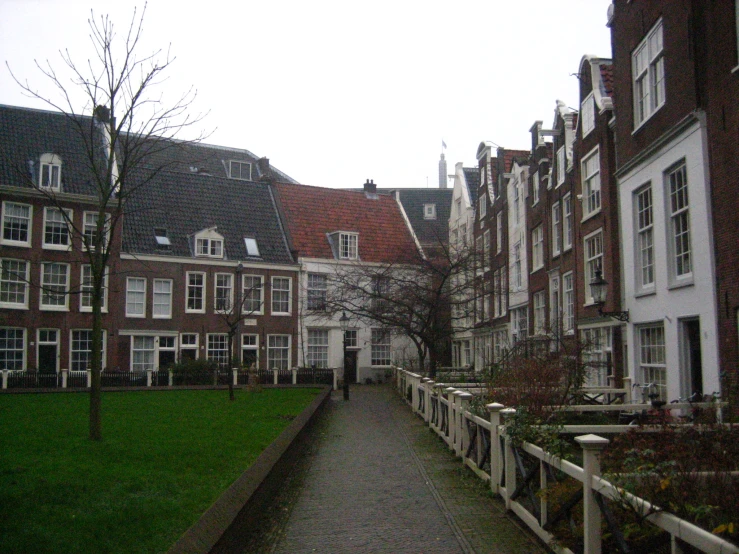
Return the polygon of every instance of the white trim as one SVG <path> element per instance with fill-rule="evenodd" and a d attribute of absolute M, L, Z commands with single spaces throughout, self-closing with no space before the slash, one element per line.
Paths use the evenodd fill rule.
<path fill-rule="evenodd" d="M 214 274 L 214 279 L 213 296 L 214 300 L 213 307 L 215 313 L 224 314 L 230 313 L 234 307 L 234 296 L 235 282 L 234 275 L 230 273 L 223 273 L 219 272 Z M 219 288 L 227 288 L 225 287 L 219 287 L 218 282 L 218 277 L 227 277 L 230 284 L 228 288 L 230 290 L 228 298 L 228 307 L 225 309 L 218 309 L 218 292 Z"/>
<path fill-rule="evenodd" d="M 88 332 L 92 335 L 92 329 L 82 328 L 74 328 L 69 330 L 68 341 L 69 339 L 69 363 L 68 367 L 71 373 L 72 371 L 73 339 L 74 332 Z M 105 370 L 107 363 L 107 331 L 102 328 L 102 345 L 101 368 Z"/>
<path fill-rule="evenodd" d="M 2 201 L 2 212 L 0 218 L 0 244 L 11 246 L 30 248 L 32 243 L 33 219 L 33 205 L 10 201 Z M 6 205 L 13 205 L 22 206 L 28 208 L 28 216 L 27 239 L 26 241 L 19 241 L 4 238 L 4 234 L 6 214 Z"/>
<path fill-rule="evenodd" d="M 203 265 L 215 267 L 230 267 L 235 269 L 239 262 L 237 261 L 210 259 L 200 259 L 155 255 L 120 253 L 120 260 L 128 260 L 158 262 L 165 262 L 192 265 Z M 248 265 L 242 262 L 245 270 L 273 270 L 297 272 L 301 270 L 298 264 L 285 265 L 277 264 L 268 264 Z"/>
<path fill-rule="evenodd" d="M 146 318 L 148 278 L 135 276 L 128 276 L 126 279 L 125 304 L 125 317 L 130 318 Z M 129 293 L 134 294 L 143 294 L 142 313 L 133 313 L 129 312 Z M 137 290 L 131 290 L 131 282 L 134 281 L 144 282 L 143 291 Z"/>
<path fill-rule="evenodd" d="M 79 294 L 80 298 L 79 311 L 82 313 L 92 313 L 92 306 L 87 307 L 82 305 L 83 298 L 83 294 L 91 294 L 91 292 L 87 293 L 83 293 L 84 273 L 84 267 L 91 267 L 91 264 L 80 264 L 80 283 Z M 104 272 L 103 287 L 103 304 L 101 307 L 101 313 L 108 313 L 108 285 L 109 271 L 107 265 Z M 89 288 L 93 288 L 91 284 Z"/>
<path fill-rule="evenodd" d="M 36 333 L 36 366 L 38 370 L 40 356 L 39 352 L 39 348 L 44 345 L 52 345 L 56 346 L 56 355 L 55 372 L 58 373 L 60 369 L 61 349 L 61 331 L 57 328 L 37 328 Z M 42 331 L 54 331 L 56 334 L 56 341 L 52 343 L 47 341 L 42 343 L 40 336 Z"/>
<path fill-rule="evenodd" d="M 174 287 L 173 279 L 159 278 L 154 278 L 152 284 L 152 319 L 170 319 L 172 318 Z M 158 282 L 167 282 L 170 284 L 169 295 L 169 307 L 168 314 L 165 315 L 161 314 L 160 315 L 156 314 L 156 295 L 159 294 L 161 295 L 165 293 L 157 293 L 156 286 Z"/>
<path fill-rule="evenodd" d="M 594 93 L 591 91 L 583 100 L 581 103 L 581 130 L 582 138 L 586 137 L 596 128 L 596 117 Z M 592 117 L 591 125 L 586 130 L 587 115 L 586 106 L 589 106 L 589 110 Z"/>
<path fill-rule="evenodd" d="M 0 302 L 0 308 L 5 309 L 12 309 L 29 310 L 30 286 L 29 287 L 30 276 L 30 263 L 28 260 L 9 258 L 0 258 L 0 278 L 1 280 L 2 266 L 3 261 L 12 261 L 22 263 L 25 265 L 25 271 L 21 281 L 24 285 L 24 303 Z"/>
<path fill-rule="evenodd" d="M 21 330 L 23 339 L 22 354 L 21 371 L 27 370 L 28 333 L 26 328 L 24 327 L 4 326 L 0 326 L 0 329 L 11 330 Z M 6 368 L 0 368 L 1 370 Z"/>
<path fill-rule="evenodd" d="M 292 278 L 283 276 L 272 276 L 270 280 L 270 309 L 271 315 L 282 316 L 288 316 L 292 314 Z M 276 279 L 282 279 L 287 280 L 289 286 L 287 290 L 288 298 L 288 311 L 274 311 L 275 301 L 274 295 L 276 290 L 274 284 Z M 285 289 L 276 289 L 280 292 L 285 292 Z"/>
<path fill-rule="evenodd" d="M 185 313 L 206 313 L 206 302 L 207 296 L 206 292 L 207 280 L 207 272 L 186 271 L 185 290 Z M 188 307 L 189 299 L 190 280 L 190 275 L 202 275 L 202 292 L 201 296 L 202 308 L 197 309 Z"/>
<path fill-rule="evenodd" d="M 46 206 L 43 211 L 42 234 L 42 249 L 48 250 L 67 251 L 72 251 L 72 229 L 70 225 L 73 220 L 73 209 L 61 208 L 50 206 Z M 46 235 L 47 215 L 50 210 L 56 211 L 61 213 L 62 211 L 67 213 L 67 217 L 62 216 L 63 221 L 67 228 L 67 236 L 68 244 L 64 245 L 51 244 L 46 242 Z"/>
<path fill-rule="evenodd" d="M 71 267 L 69 263 L 59 262 L 39 262 L 40 270 L 39 311 L 69 311 L 69 297 L 71 273 Z M 44 282 L 44 268 L 49 265 L 60 265 L 66 267 L 65 288 L 63 293 L 64 295 L 64 305 L 48 305 L 43 303 L 44 291 L 45 293 L 44 287 L 48 285 Z"/>

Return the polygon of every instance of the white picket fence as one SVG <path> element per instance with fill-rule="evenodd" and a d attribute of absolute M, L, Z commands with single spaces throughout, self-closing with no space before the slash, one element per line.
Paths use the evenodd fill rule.
<path fill-rule="evenodd" d="M 570 550 L 553 543 L 553 536 L 544 528 L 548 520 L 547 494 L 540 494 L 529 500 L 538 502 L 538 514 L 532 513 L 523 503 L 518 501 L 516 457 L 511 440 L 506 434 L 505 417 L 516 412 L 497 403 L 488 404 L 489 419 L 482 418 L 467 411 L 474 392 L 480 392 L 475 386 L 467 387 L 449 386 L 398 368 L 396 372 L 396 385 L 411 407 L 468 467 L 483 480 L 490 483 L 491 490 L 502 497 L 507 509 L 515 513 L 532 531 L 557 552 L 573 554 Z M 643 514 L 649 514 L 646 520 L 670 534 L 673 554 L 682 554 L 679 540 L 705 553 L 718 554 L 739 553 L 737 546 L 689 522 L 664 511 L 654 511 L 648 501 L 624 493 L 600 476 L 600 452 L 610 441 L 592 432 L 614 433 L 629 430 L 625 425 L 604 426 L 566 426 L 565 430 L 588 433 L 574 438 L 583 449 L 583 468 L 561 459 L 530 443 L 524 443 L 522 450 L 539 461 L 539 489 L 545 491 L 548 485 L 548 466 L 560 471 L 583 484 L 584 554 L 598 554 L 602 551 L 601 530 L 601 511 L 598 506 L 598 494 L 608 499 L 628 502 Z"/>

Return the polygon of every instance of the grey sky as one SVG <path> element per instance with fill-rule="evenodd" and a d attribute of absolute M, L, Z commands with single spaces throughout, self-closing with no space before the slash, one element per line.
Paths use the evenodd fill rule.
<path fill-rule="evenodd" d="M 356 187 L 370 177 L 381 186 L 438 186 L 437 166 L 443 138 L 450 171 L 457 160 L 474 166 L 477 144 L 486 139 L 508 148 L 529 148 L 528 130 L 536 119 L 551 125 L 557 98 L 577 108 L 578 92 L 576 73 L 583 54 L 610 56 L 610 35 L 605 23 L 609 0 L 488 0 L 464 1 L 406 0 L 359 2 L 349 0 L 206 2 L 151 0 L 147 9 L 142 55 L 167 46 L 177 58 L 163 90 L 173 96 L 193 85 L 198 91 L 194 111 L 211 111 L 203 126 L 214 132 L 207 142 L 249 149 L 303 183 L 331 187 Z M 44 93 L 54 93 L 32 61 L 49 59 L 55 67 L 61 67 L 58 49 L 67 48 L 74 60 L 85 61 L 91 54 L 87 24 L 91 3 L 72 0 L 0 0 L 0 58 L 19 76 Z M 136 1 L 94 1 L 95 14 L 110 14 L 121 33 L 129 24 Z M 4 65 L 0 70 L 0 103 L 45 108 L 42 104 L 23 96 Z"/>

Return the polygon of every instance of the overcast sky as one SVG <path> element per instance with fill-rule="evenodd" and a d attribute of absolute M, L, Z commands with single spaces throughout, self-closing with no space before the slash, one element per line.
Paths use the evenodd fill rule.
<path fill-rule="evenodd" d="M 170 47 L 176 58 L 164 88 L 167 99 L 193 86 L 198 93 L 193 112 L 210 112 L 202 127 L 211 132 L 209 143 L 248 149 L 302 183 L 330 187 L 359 187 L 369 177 L 382 187 L 438 187 L 438 161 L 444 139 L 450 173 L 457 161 L 474 167 L 477 146 L 484 139 L 513 150 L 530 148 L 529 128 L 538 119 L 551 126 L 557 98 L 577 108 L 578 92 L 576 74 L 583 54 L 610 57 L 610 35 L 605 23 L 609 0 L 483 0 L 469 1 L 401 0 L 362 2 L 346 0 L 149 1 L 140 54 Z M 87 22 L 92 4 L 97 15 L 109 14 L 122 33 L 130 22 L 134 6 L 143 7 L 142 1 L 0 0 L 0 57 L 20 77 L 46 95 L 54 92 L 34 65 L 34 58 L 61 68 L 59 49 L 68 49 L 73 59 L 84 62 L 91 54 Z M 41 108 L 47 107 L 24 96 L 4 65 L 0 69 L 0 103 Z"/>

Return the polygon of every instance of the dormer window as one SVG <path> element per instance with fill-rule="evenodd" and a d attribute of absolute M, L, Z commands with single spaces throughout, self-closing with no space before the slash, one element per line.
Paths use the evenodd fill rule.
<path fill-rule="evenodd" d="M 171 247 L 171 242 L 167 234 L 167 230 L 163 228 L 155 228 L 154 231 L 155 239 L 158 246 L 163 247 Z"/>
<path fill-rule="evenodd" d="M 437 218 L 436 211 L 436 204 L 425 204 L 424 207 L 424 219 L 429 220 L 434 220 Z"/>
<path fill-rule="evenodd" d="M 582 135 L 584 137 L 588 135 L 595 127 L 595 110 L 593 93 L 592 92 L 583 100 L 581 107 Z"/>
<path fill-rule="evenodd" d="M 54 154 L 47 153 L 42 155 L 40 161 L 39 188 L 57 191 L 60 189 L 61 165 L 61 158 Z"/>
<path fill-rule="evenodd" d="M 358 235 L 353 233 L 340 233 L 340 249 L 339 253 L 341 259 L 357 260 L 358 255 Z"/>
<path fill-rule="evenodd" d="M 258 246 L 257 242 L 255 238 L 246 237 L 244 238 L 245 246 L 247 251 L 247 255 L 250 256 L 259 257 L 260 255 Z"/>
<path fill-rule="evenodd" d="M 244 180 L 251 180 L 251 163 L 231 160 L 229 163 L 229 175 L 231 179 Z"/>
<path fill-rule="evenodd" d="M 199 232 L 195 237 L 195 255 L 199 257 L 224 258 L 224 241 L 223 236 L 216 232 L 216 227 Z"/>

